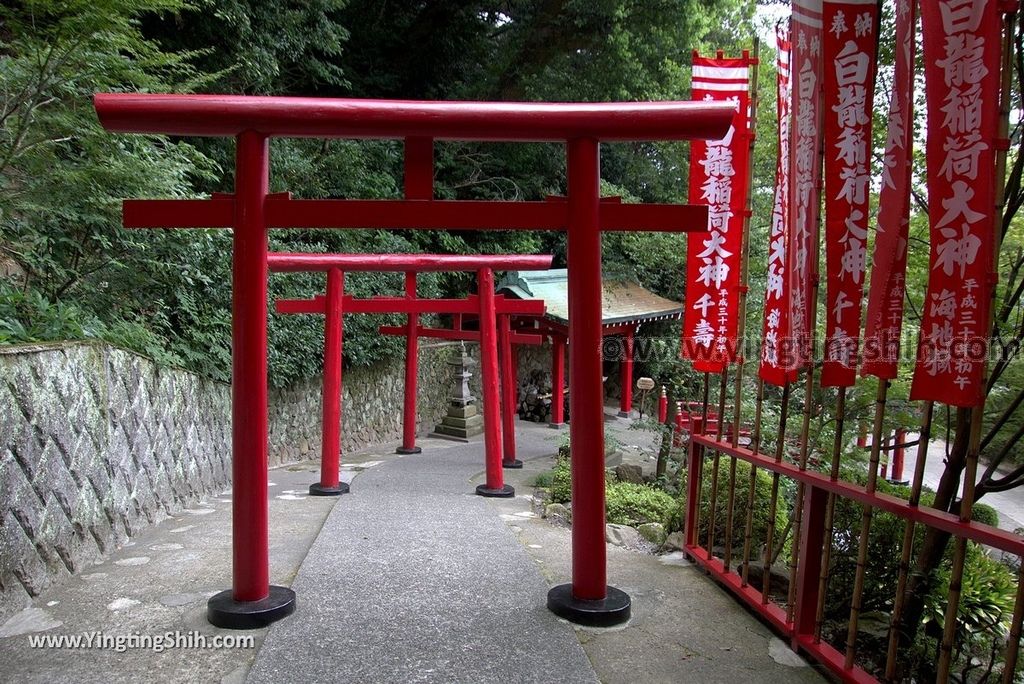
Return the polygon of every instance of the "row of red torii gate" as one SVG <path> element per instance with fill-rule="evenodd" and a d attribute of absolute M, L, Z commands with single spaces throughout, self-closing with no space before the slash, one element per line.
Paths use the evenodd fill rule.
<path fill-rule="evenodd" d="M 519 402 L 517 346 L 551 343 L 551 427 L 558 429 L 565 425 L 564 404 L 565 379 L 564 360 L 568 337 L 568 269 L 550 269 L 552 256 L 510 255 L 352 254 L 298 254 L 270 253 L 267 260 L 271 272 L 326 272 L 326 293 L 306 300 L 284 299 L 275 302 L 279 314 L 313 314 L 326 316 L 323 355 L 321 477 L 309 490 L 312 495 L 339 495 L 350 490 L 340 479 L 343 315 L 366 313 L 406 313 L 405 326 L 380 326 L 381 334 L 403 336 L 406 340 L 402 442 L 395 452 L 407 455 L 422 452 L 416 444 L 417 427 L 418 341 L 420 337 L 474 342 L 480 344 L 481 380 L 485 400 L 483 425 L 487 482 L 476 490 L 486 496 L 514 496 L 514 489 L 503 482 L 501 469 L 523 467 L 516 455 L 515 419 Z M 602 337 L 618 336 L 620 344 L 605 347 L 605 360 L 619 363 L 619 418 L 631 416 L 636 333 L 642 323 L 680 318 L 682 305 L 649 292 L 635 283 L 606 279 L 602 285 Z M 460 299 L 425 299 L 417 297 L 417 274 L 428 271 L 475 270 L 477 274 L 477 294 Z M 344 294 L 344 273 L 369 271 L 405 273 L 405 296 L 358 299 Z M 421 326 L 420 315 L 449 314 L 453 322 L 451 329 Z M 494 284 L 494 270 L 512 271 L 504 282 Z M 483 319 L 495 319 L 496 336 Z"/>
<path fill-rule="evenodd" d="M 414 102 L 307 98 L 98 93 L 94 102 L 102 126 L 113 132 L 194 136 L 228 136 L 236 138 L 235 192 L 202 200 L 126 200 L 123 225 L 130 228 L 233 228 L 232 273 L 232 588 L 210 598 L 206 617 L 218 627 L 249 628 L 264 626 L 295 611 L 295 592 L 269 583 L 267 331 L 268 233 L 270 229 L 365 228 L 448 230 L 555 230 L 567 232 L 566 308 L 572 315 L 558 330 L 560 339 L 568 338 L 572 459 L 572 582 L 551 588 L 547 602 L 549 610 L 576 623 L 609 626 L 630 618 L 631 597 L 606 582 L 603 402 L 601 232 L 606 231 L 707 231 L 707 205 L 625 204 L 599 195 L 601 141 L 660 141 L 723 138 L 731 125 L 735 108 L 727 102 L 549 103 Z M 400 200 L 304 199 L 269 192 L 270 140 L 275 137 L 400 139 L 405 143 L 405 198 Z M 437 200 L 433 198 L 434 140 L 562 143 L 566 152 L 566 196 L 539 201 L 483 201 Z M 497 426 L 497 320 L 492 264 L 479 263 L 463 269 L 478 272 L 477 297 L 446 304 L 453 312 L 479 314 L 485 421 Z M 356 266 L 324 263 L 310 270 L 328 271 L 327 301 L 341 302 L 337 308 L 306 304 L 310 312 L 338 318 L 347 304 L 352 312 L 386 309 L 412 315 L 432 310 L 408 288 L 406 297 L 380 302 L 346 299 L 340 275 Z M 501 458 L 492 430 L 487 452 L 489 490 L 497 489 Z M 328 325 L 327 342 L 339 348 L 330 358 L 340 360 L 341 336 Z M 280 259 L 328 259 L 322 256 L 281 255 Z M 399 271 L 429 270 L 404 267 Z"/>

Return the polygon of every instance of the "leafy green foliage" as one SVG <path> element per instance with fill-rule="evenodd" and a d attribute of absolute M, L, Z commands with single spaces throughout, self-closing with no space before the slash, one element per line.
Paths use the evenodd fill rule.
<path fill-rule="evenodd" d="M 608 522 L 635 526 L 649 522 L 661 523 L 669 531 L 681 528 L 682 512 L 680 502 L 669 494 L 652 486 L 617 481 L 606 483 L 606 515 Z"/>
<path fill-rule="evenodd" d="M 485 2 L 410 2 L 384 6 L 371 0 L 316 0 L 295 5 L 244 0 L 98 0 L 22 0 L 0 9 L 0 68 L 4 83 L 0 113 L 0 260 L 14 262 L 26 275 L 11 285 L 29 299 L 5 306 L 4 340 L 113 336 L 138 350 L 223 380 L 230 374 L 230 235 L 225 231 L 125 231 L 120 227 L 119 202 L 124 197 L 188 197 L 232 189 L 233 145 L 230 140 L 111 135 L 100 129 L 89 100 L 95 91 L 199 91 L 369 97 L 586 100 L 687 98 L 690 47 L 734 47 L 745 3 L 672 0 L 638 4 L 629 0 L 523 0 L 497 5 Z M 399 142 L 280 139 L 272 141 L 272 189 L 306 197 L 400 197 L 403 154 Z M 437 143 L 435 196 L 466 199 L 537 199 L 564 192 L 564 151 L 556 144 Z M 556 233 L 494 232 L 281 231 L 272 236 L 272 249 L 341 252 L 552 253 L 564 264 L 564 236 Z M 625 201 L 676 201 L 685 196 L 686 145 L 605 145 L 605 193 L 621 195 Z M 605 237 L 608 273 L 641 281 L 666 296 L 681 298 L 684 248 L 679 236 L 619 235 Z M 281 385 L 319 373 L 322 323 L 317 317 L 270 316 L 270 382 Z M 363 365 L 389 358 L 400 349 L 397 340 L 376 335 L 376 326 L 395 317 L 346 317 L 345 363 Z M 275 274 L 270 281 L 271 297 L 308 297 L 322 290 L 322 278 Z M 474 288 L 470 275 L 423 277 L 421 295 L 462 295 Z M 349 292 L 368 295 L 401 292 L 401 282 L 393 278 L 350 277 Z"/>
<path fill-rule="evenodd" d="M 605 488 L 607 523 L 635 526 L 648 522 L 659 522 L 668 530 L 680 529 L 682 519 L 682 509 L 678 499 L 657 487 L 609 480 Z M 568 458 L 560 458 L 551 472 L 538 478 L 537 486 L 548 486 L 552 502 L 565 503 L 571 501 L 571 483 L 570 462 Z"/>
<path fill-rule="evenodd" d="M 727 497 L 729 474 L 728 459 L 721 459 L 715 509 L 713 517 L 710 510 L 712 482 L 711 459 L 706 459 L 704 466 L 701 496 L 701 508 L 698 537 L 702 544 L 706 541 L 712 518 L 715 525 L 715 545 L 725 543 L 728 501 Z M 770 517 L 770 506 L 772 475 L 762 470 L 757 470 L 754 488 L 755 492 L 751 536 L 754 546 L 750 556 L 754 562 L 759 556 L 756 546 L 765 544 Z M 745 533 L 751 469 L 748 463 L 737 460 L 731 539 L 735 546 L 734 553 L 741 552 Z M 780 493 L 775 519 L 773 545 L 777 547 L 784 537 L 789 521 L 789 509 Z M 685 476 L 683 472 L 681 490 L 686 491 Z"/>

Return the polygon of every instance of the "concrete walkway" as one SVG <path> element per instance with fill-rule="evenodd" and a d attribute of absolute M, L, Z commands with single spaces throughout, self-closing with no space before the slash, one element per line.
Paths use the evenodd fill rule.
<path fill-rule="evenodd" d="M 999 527 L 1012 532 L 1024 526 L 1024 489 L 1017 488 L 1004 492 L 992 492 L 982 497 L 981 502 L 991 506 L 999 513 Z M 934 438 L 929 442 L 923 482 L 925 487 L 936 490 L 944 470 L 947 444 L 943 439 Z M 904 469 L 904 479 L 912 480 L 916 463 L 917 447 L 907 448 Z M 912 441 L 920 438 L 918 433 L 908 433 L 908 439 Z M 979 464 L 978 473 L 979 479 L 985 468 L 983 464 Z"/>
<path fill-rule="evenodd" d="M 677 682 L 682 681 L 821 682 L 821 677 L 716 585 L 678 555 L 659 558 L 611 546 L 609 560 L 611 580 L 634 596 L 634 618 L 628 625 L 612 630 L 579 629 L 551 614 L 545 607 L 548 587 L 570 579 L 570 530 L 553 526 L 533 513 L 530 480 L 551 466 L 561 433 L 531 423 L 518 423 L 519 456 L 527 465 L 522 471 L 504 471 L 519 495 L 513 499 L 482 499 L 471 492 L 482 479 L 482 444 L 457 445 L 439 440 L 421 440 L 423 454 L 393 459 L 358 475 L 351 494 L 339 499 L 293 583 L 299 601 L 296 615 L 271 627 L 247 680 L 253 683 L 292 681 L 391 682 Z M 628 421 L 608 421 L 609 428 L 625 446 L 651 437 L 628 429 Z"/>
<path fill-rule="evenodd" d="M 424 439 L 422 455 L 398 457 L 387 447 L 343 456 L 343 479 L 352 482 L 352 493 L 336 499 L 305 496 L 306 486 L 316 478 L 316 463 L 291 464 L 270 473 L 272 582 L 292 586 L 298 594 L 297 613 L 269 628 L 242 633 L 216 629 L 205 621 L 205 601 L 230 582 L 230 494 L 226 492 L 152 527 L 96 565 L 42 593 L 30 608 L 0 624 L 0 680 L 105 682 L 163 681 L 232 684 L 251 682 L 622 682 L 821 682 L 821 676 L 698 569 L 676 554 L 658 557 L 609 546 L 609 581 L 633 596 L 633 620 L 612 630 L 581 629 L 555 618 L 545 607 L 548 587 L 569 580 L 571 531 L 540 519 L 533 510 L 532 479 L 552 466 L 563 433 L 533 423 L 518 423 L 517 432 L 524 469 L 505 473 L 519 495 L 513 499 L 483 499 L 472 493 L 483 476 L 483 446 Z M 164 634 L 173 631 L 201 636 L 254 636 L 254 644 L 243 648 L 181 646 L 169 649 L 53 646 L 33 649 L 29 639 Z M 630 421 L 609 419 L 605 427 L 624 445 L 628 460 L 646 464 L 652 433 L 629 429 Z"/>
<path fill-rule="evenodd" d="M 481 468 L 481 445 L 422 440 L 423 454 L 403 457 L 367 471 L 354 481 L 351 494 L 340 497 L 293 583 L 299 606 L 295 616 L 273 625 L 249 675 L 248 682 L 315 681 L 364 682 L 482 682 L 527 681 L 594 682 L 598 681 L 573 630 L 544 608 L 548 585 L 518 540 L 485 499 L 473 494 L 472 476 Z"/>

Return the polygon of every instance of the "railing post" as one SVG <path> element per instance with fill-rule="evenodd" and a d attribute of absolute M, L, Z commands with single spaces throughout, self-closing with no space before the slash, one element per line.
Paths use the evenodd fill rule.
<path fill-rule="evenodd" d="M 327 271 L 327 289 L 326 293 L 324 358 L 323 365 L 322 418 L 321 473 L 319 482 L 310 485 L 309 494 L 316 496 L 334 496 L 349 492 L 349 485 L 341 482 L 339 473 L 341 442 L 340 427 L 341 423 L 343 318 L 344 274 L 337 268 Z"/>
<path fill-rule="evenodd" d="M 292 613 L 295 608 L 295 594 L 290 588 L 269 585 L 268 496 L 267 281 L 268 234 L 264 209 L 269 183 L 269 146 L 267 137 L 253 130 L 238 135 L 236 151 L 236 211 L 233 236 L 232 273 L 232 545 L 233 587 L 209 598 L 206 617 L 211 624 L 222 628 L 247 629 L 263 627 Z"/>
<path fill-rule="evenodd" d="M 685 543 L 687 547 L 695 547 L 699 545 L 698 537 L 699 533 L 698 527 L 703 457 L 704 457 L 704 447 L 693 437 L 703 434 L 703 418 L 699 416 L 691 416 L 691 425 L 687 465 L 687 497 L 685 527 Z M 711 550 L 707 549 L 710 558 Z"/>
<path fill-rule="evenodd" d="M 896 431 L 892 458 L 891 477 L 891 481 L 898 484 L 908 484 L 904 479 L 905 445 L 908 433 L 906 429 L 901 428 Z"/>
<path fill-rule="evenodd" d="M 808 485 L 805 494 L 800 528 L 797 532 L 801 535 L 796 580 L 797 584 L 795 596 L 793 640 L 791 644 L 795 651 L 799 636 L 809 636 L 813 638 L 816 632 L 817 611 L 819 598 L 822 555 L 826 537 L 825 524 L 828 495 L 825 490 Z"/>
<path fill-rule="evenodd" d="M 634 342 L 635 330 L 631 327 L 623 336 L 623 346 L 620 370 L 620 382 L 621 386 L 620 397 L 620 409 L 617 415 L 622 418 L 628 418 L 631 412 L 632 402 L 634 351 Z"/>

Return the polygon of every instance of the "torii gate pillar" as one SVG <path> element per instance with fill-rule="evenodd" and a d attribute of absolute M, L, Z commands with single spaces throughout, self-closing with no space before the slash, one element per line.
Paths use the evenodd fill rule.
<path fill-rule="evenodd" d="M 605 489 L 602 356 L 602 299 L 599 179 L 600 167 L 598 141 L 585 138 L 570 140 L 567 145 L 568 202 L 567 257 L 572 272 L 568 281 L 570 374 L 572 381 L 570 400 L 570 426 L 573 537 L 572 554 L 572 583 L 553 587 L 548 594 L 548 607 L 556 614 L 578 624 L 608 626 L 624 622 L 631 614 L 631 601 L 628 594 L 607 584 L 605 529 Z"/>
<path fill-rule="evenodd" d="M 265 626 L 292 613 L 295 608 L 295 593 L 289 588 L 269 584 L 268 479 L 267 298 L 268 266 L 267 262 L 268 238 L 265 216 L 265 202 L 269 188 L 269 142 L 267 136 L 250 130 L 237 135 L 235 197 L 232 266 L 232 516 L 233 588 L 218 593 L 208 600 L 207 618 L 214 626 L 243 629 Z"/>

